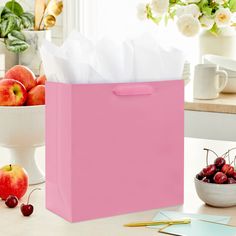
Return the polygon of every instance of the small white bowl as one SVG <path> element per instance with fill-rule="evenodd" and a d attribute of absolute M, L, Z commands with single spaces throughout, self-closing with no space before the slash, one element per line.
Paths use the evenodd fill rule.
<path fill-rule="evenodd" d="M 228 77 L 228 81 L 225 88 L 223 89 L 222 93 L 236 93 L 236 76 L 234 77 Z"/>
<path fill-rule="evenodd" d="M 196 191 L 200 199 L 207 204 L 211 206 L 218 207 L 229 207 L 236 206 L 236 184 L 222 184 L 206 183 L 195 178 L 194 180 L 195 184 Z"/>
<path fill-rule="evenodd" d="M 215 64 L 222 68 L 223 69 L 231 71 L 232 73 L 236 72 L 236 60 L 231 59 L 226 57 L 220 56 L 209 54 L 203 56 L 203 63 L 206 64 Z"/>

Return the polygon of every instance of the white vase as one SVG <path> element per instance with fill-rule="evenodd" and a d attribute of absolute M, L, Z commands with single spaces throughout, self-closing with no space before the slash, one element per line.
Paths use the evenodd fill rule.
<path fill-rule="evenodd" d="M 232 28 L 226 28 L 221 30 L 223 31 L 218 35 L 214 35 L 208 31 L 204 31 L 200 34 L 199 39 L 199 60 L 202 61 L 202 57 L 206 54 L 212 54 L 216 55 L 223 56 L 233 59 L 236 59 L 236 31 Z"/>
<path fill-rule="evenodd" d="M 26 66 L 32 70 L 35 74 L 36 76 L 40 75 L 40 71 L 42 70 L 42 62 L 39 49 L 40 49 L 41 46 L 44 39 L 51 40 L 51 31 L 47 30 L 42 30 L 44 31 L 25 31 L 23 32 L 25 36 L 26 40 L 26 42 L 31 46 L 24 52 L 19 54 L 19 63 L 22 65 Z"/>
<path fill-rule="evenodd" d="M 4 39 L 2 38 L 0 38 L 0 77 L 3 77 L 5 74 L 5 72 L 15 65 L 18 64 L 18 55 L 17 53 L 9 52 L 4 43 Z"/>

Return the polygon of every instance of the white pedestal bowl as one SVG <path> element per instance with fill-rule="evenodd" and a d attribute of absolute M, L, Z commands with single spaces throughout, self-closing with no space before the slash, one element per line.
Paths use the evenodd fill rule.
<path fill-rule="evenodd" d="M 0 146 L 4 147 L 9 149 L 11 153 L 12 164 L 18 164 L 25 168 L 29 176 L 29 185 L 38 184 L 46 181 L 44 176 L 38 167 L 35 160 L 35 148 L 45 145 L 45 106 L 32 106 L 10 107 L 6 107 L 0 106 Z"/>

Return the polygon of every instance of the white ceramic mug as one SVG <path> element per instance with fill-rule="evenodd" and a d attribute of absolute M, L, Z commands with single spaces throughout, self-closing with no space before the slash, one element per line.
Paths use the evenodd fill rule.
<path fill-rule="evenodd" d="M 226 71 L 222 70 L 218 70 L 218 69 L 217 65 L 211 64 L 199 64 L 195 66 L 194 79 L 194 89 L 193 94 L 195 99 L 214 99 L 218 97 L 220 92 L 225 88 L 228 81 L 228 76 Z"/>

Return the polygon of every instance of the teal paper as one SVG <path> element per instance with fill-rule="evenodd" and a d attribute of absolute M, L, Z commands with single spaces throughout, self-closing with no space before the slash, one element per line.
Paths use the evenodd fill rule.
<path fill-rule="evenodd" d="M 236 227 L 225 225 L 229 222 L 230 218 L 229 216 L 201 215 L 203 214 L 188 214 L 176 212 L 168 211 L 160 211 L 153 220 L 155 221 L 162 220 L 177 220 L 186 218 L 190 218 L 191 220 L 191 224 L 183 225 L 174 225 L 170 226 L 163 230 L 166 233 L 177 235 L 186 236 L 236 236 Z M 153 227 L 151 228 L 156 228 L 160 229 L 164 226 L 159 226 L 157 227 Z"/>

